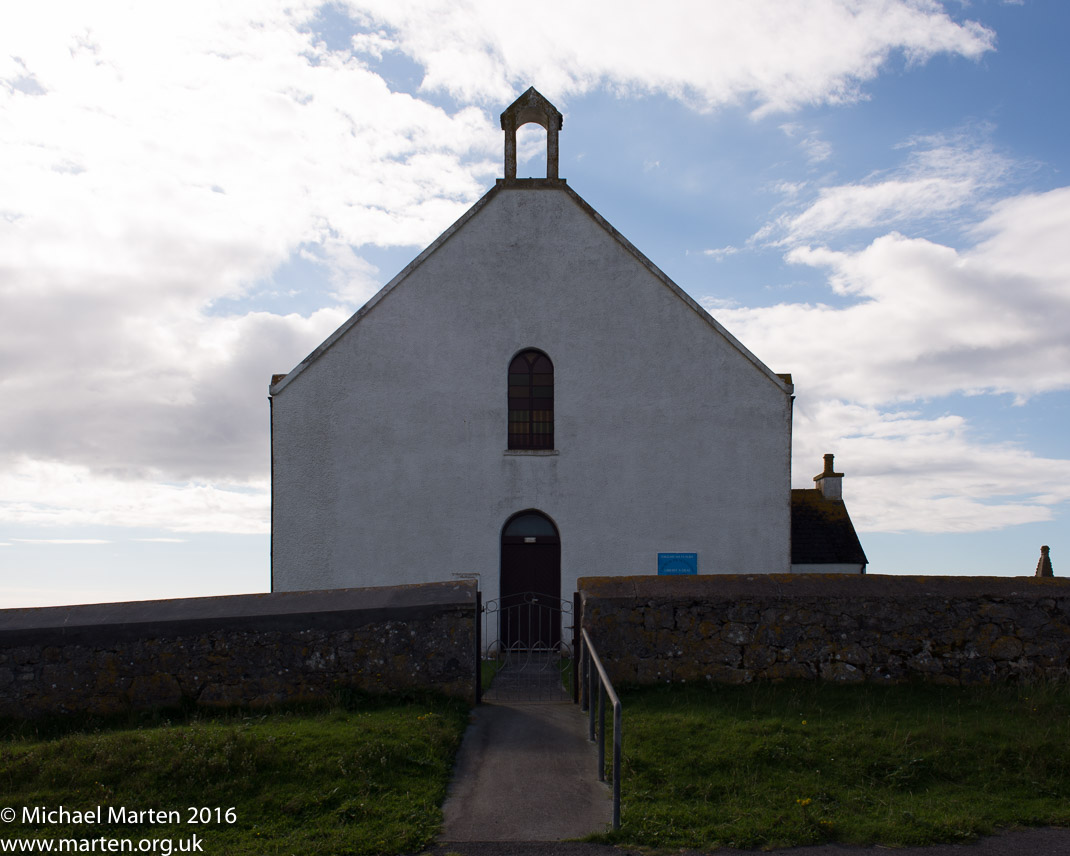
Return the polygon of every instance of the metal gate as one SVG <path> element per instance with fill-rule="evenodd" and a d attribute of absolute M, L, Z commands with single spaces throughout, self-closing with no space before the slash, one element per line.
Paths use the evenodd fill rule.
<path fill-rule="evenodd" d="M 533 592 L 525 592 L 485 602 L 482 607 L 481 701 L 515 701 L 544 702 L 571 701 L 574 697 L 574 653 L 572 644 L 566 641 L 573 633 L 573 602 Z"/>

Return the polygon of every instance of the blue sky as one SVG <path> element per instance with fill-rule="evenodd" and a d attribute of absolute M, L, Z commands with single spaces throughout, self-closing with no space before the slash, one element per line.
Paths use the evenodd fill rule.
<path fill-rule="evenodd" d="M 499 2 L 366 1 L 333 4 L 303 3 L 75 4 L 0 12 L 0 479 L 0 607 L 263 591 L 269 584 L 268 380 L 290 369 L 486 191 L 502 173 L 501 110 L 532 84 L 564 112 L 560 171 L 573 188 L 765 362 L 796 380 L 793 486 L 809 487 L 825 452 L 836 452 L 847 501 L 875 573 L 1031 574 L 1043 543 L 1050 545 L 1057 575 L 1070 530 L 1070 199 L 1066 41 L 1070 7 L 1057 1 L 834 0 L 544 4 L 539 15 Z M 530 126 L 521 133 L 521 174 L 541 175 L 542 131 Z"/>

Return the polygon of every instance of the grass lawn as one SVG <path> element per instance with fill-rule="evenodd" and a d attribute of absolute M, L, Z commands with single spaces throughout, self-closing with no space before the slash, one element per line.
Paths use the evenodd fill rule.
<path fill-rule="evenodd" d="M 834 841 L 910 845 L 968 840 L 1002 825 L 1070 825 L 1070 688 L 1053 686 L 962 688 L 912 685 L 891 687 L 821 685 L 809 682 L 742 686 L 672 686 L 632 689 L 621 693 L 624 710 L 622 829 L 595 840 L 659 847 L 782 846 Z"/>
<path fill-rule="evenodd" d="M 504 662 L 494 659 L 483 659 L 480 661 L 481 671 L 481 686 L 484 691 L 488 689 L 492 684 L 495 676 L 500 669 L 504 666 Z"/>
<path fill-rule="evenodd" d="M 354 696 L 333 706 L 294 708 L 267 713 L 159 714 L 104 724 L 88 720 L 11 724 L 0 730 L 0 792 L 3 804 L 21 811 L 17 822 L 4 824 L 4 837 L 135 839 L 187 839 L 197 833 L 207 854 L 363 854 L 414 851 L 431 841 L 441 822 L 440 807 L 468 715 L 467 705 L 435 697 L 404 700 Z M 48 826 L 22 823 L 21 806 L 62 807 L 84 811 L 102 805 L 105 822 L 109 806 L 180 811 L 180 823 L 129 825 L 110 822 Z M 190 807 L 208 807 L 214 813 L 209 823 L 189 824 Z M 233 806 L 235 822 L 226 823 L 225 811 Z M 220 823 L 214 815 L 217 807 L 225 814 Z"/>
<path fill-rule="evenodd" d="M 833 841 L 903 845 L 967 840 L 1002 825 L 1070 825 L 1070 687 L 976 687 L 787 685 L 651 687 L 624 691 L 623 829 L 595 840 L 656 847 L 773 846 Z M 296 707 L 271 712 L 157 713 L 107 723 L 81 718 L 0 726 L 0 789 L 4 806 L 42 806 L 75 810 L 115 807 L 180 811 L 179 824 L 64 824 L 4 823 L 4 837 L 166 839 L 176 842 L 199 834 L 206 854 L 358 854 L 416 852 L 431 841 L 441 822 L 440 810 L 455 753 L 468 720 L 467 706 L 435 697 L 396 699 L 355 696 L 332 706 Z M 189 824 L 191 806 L 234 811 L 235 822 L 213 817 L 205 824 Z"/>

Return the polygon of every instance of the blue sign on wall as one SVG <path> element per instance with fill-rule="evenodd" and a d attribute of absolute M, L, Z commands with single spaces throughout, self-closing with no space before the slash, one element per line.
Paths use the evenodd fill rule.
<path fill-rule="evenodd" d="M 658 553 L 658 575 L 697 575 L 697 553 Z"/>

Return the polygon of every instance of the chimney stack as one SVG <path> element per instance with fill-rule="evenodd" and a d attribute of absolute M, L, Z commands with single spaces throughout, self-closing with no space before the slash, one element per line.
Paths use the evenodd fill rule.
<path fill-rule="evenodd" d="M 835 472 L 833 464 L 834 454 L 824 454 L 824 471 L 813 479 L 825 499 L 842 500 L 842 479 L 844 474 Z"/>
<path fill-rule="evenodd" d="M 1049 554 L 1049 546 L 1041 546 L 1041 556 L 1036 569 L 1035 576 L 1040 577 L 1054 577 L 1053 570 Z"/>

